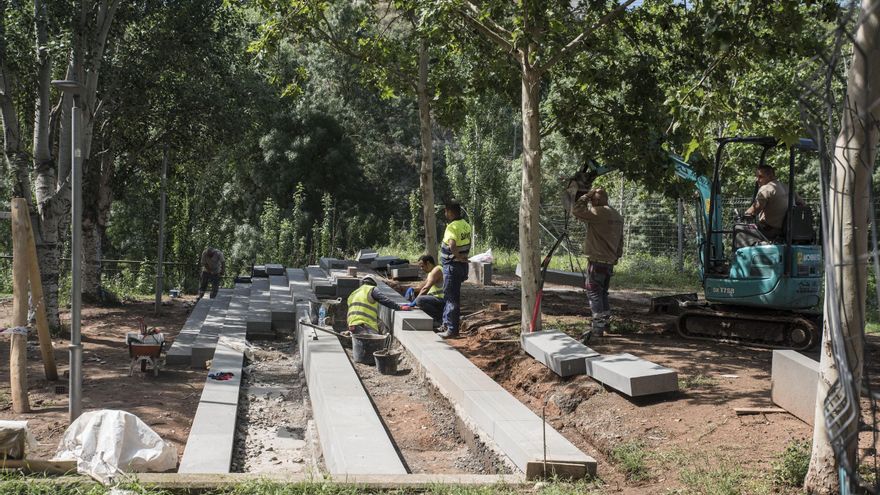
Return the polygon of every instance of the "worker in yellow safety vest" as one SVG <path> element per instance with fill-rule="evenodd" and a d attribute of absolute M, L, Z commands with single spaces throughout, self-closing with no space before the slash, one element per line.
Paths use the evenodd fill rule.
<path fill-rule="evenodd" d="M 444 307 L 442 317 L 443 323 L 439 329 L 441 338 L 455 338 L 459 335 L 460 312 L 460 289 L 463 282 L 468 277 L 468 256 L 471 245 L 471 227 L 468 222 L 462 219 L 462 207 L 456 200 L 450 200 L 445 207 L 445 215 L 448 223 L 443 236 L 441 246 L 441 252 L 443 279 Z"/>
<path fill-rule="evenodd" d="M 372 275 L 365 275 L 361 281 L 361 286 L 349 295 L 347 302 L 348 306 L 347 321 L 349 331 L 353 334 L 361 334 L 365 333 L 380 334 L 379 323 L 379 304 L 395 310 L 410 311 L 411 305 L 400 305 L 394 302 L 377 288 L 377 279 Z"/>
<path fill-rule="evenodd" d="M 433 318 L 435 327 L 439 327 L 442 322 L 442 316 L 445 303 L 443 288 L 443 283 L 444 279 L 441 267 L 437 265 L 433 256 L 428 254 L 424 254 L 418 260 L 418 265 L 426 275 L 425 281 L 412 292 L 411 299 L 417 307 Z"/>

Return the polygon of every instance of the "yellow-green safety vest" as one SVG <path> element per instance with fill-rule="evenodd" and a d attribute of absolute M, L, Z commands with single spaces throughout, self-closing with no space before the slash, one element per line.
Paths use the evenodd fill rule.
<path fill-rule="evenodd" d="M 374 287 L 369 285 L 363 285 L 349 295 L 347 301 L 348 305 L 347 320 L 348 326 L 352 326 L 363 325 L 377 332 L 379 331 L 378 316 L 378 303 L 369 296 Z"/>
<path fill-rule="evenodd" d="M 440 280 L 439 285 L 435 284 L 430 288 L 427 294 L 433 296 L 443 299 L 444 298 L 443 287 L 443 278 L 442 269 L 440 266 L 436 266 L 431 270 L 431 274 L 436 271 L 440 274 Z"/>
<path fill-rule="evenodd" d="M 471 240 L 471 227 L 464 219 L 459 219 L 449 223 L 445 230 L 441 246 L 441 254 L 444 260 L 451 260 L 453 257 L 449 243 L 450 240 L 455 240 L 456 245 L 460 253 L 466 255 L 469 253 Z"/>

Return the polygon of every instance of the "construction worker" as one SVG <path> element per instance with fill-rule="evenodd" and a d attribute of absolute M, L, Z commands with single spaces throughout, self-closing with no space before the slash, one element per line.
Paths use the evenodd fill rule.
<path fill-rule="evenodd" d="M 197 301 L 200 300 L 204 295 L 209 282 L 211 285 L 210 299 L 214 299 L 218 292 L 221 278 L 225 272 L 225 262 L 223 254 L 221 251 L 212 247 L 206 247 L 201 256 L 200 264 L 202 269 Z"/>
<path fill-rule="evenodd" d="M 395 310 L 410 311 L 411 305 L 399 305 L 377 289 L 377 279 L 372 275 L 365 275 L 361 280 L 361 286 L 349 295 L 347 302 L 348 306 L 347 319 L 348 329 L 353 335 L 366 333 L 381 334 L 379 327 L 379 304 Z"/>
<path fill-rule="evenodd" d="M 609 288 L 614 266 L 622 255 L 623 243 L 623 218 L 618 212 L 608 205 L 608 195 L 604 189 L 594 188 L 579 198 L 572 207 L 572 214 L 588 225 L 584 248 L 584 252 L 588 259 L 588 270 L 586 287 L 591 309 L 591 329 L 581 337 L 585 344 L 593 337 L 602 337 L 609 328 L 611 313 L 608 297 Z"/>
<path fill-rule="evenodd" d="M 433 256 L 426 254 L 418 258 L 418 265 L 426 275 L 425 281 L 412 292 L 412 302 L 427 314 L 433 318 L 435 326 L 439 326 L 442 322 L 443 311 L 445 303 L 444 299 L 443 284 L 444 279 L 441 267 L 437 265 Z"/>
<path fill-rule="evenodd" d="M 784 223 L 788 209 L 789 193 L 787 186 L 779 181 L 776 177 L 775 170 L 771 165 L 759 165 L 756 170 L 756 181 L 759 187 L 753 203 L 745 212 L 745 216 L 756 217 L 758 228 L 767 239 L 772 241 L 782 235 Z M 804 206 L 804 202 L 795 194 L 795 205 Z"/>
<path fill-rule="evenodd" d="M 445 215 L 448 222 L 441 243 L 441 251 L 443 282 L 444 306 L 442 317 L 442 324 L 439 330 L 441 338 L 455 338 L 459 335 L 460 312 L 460 289 L 463 282 L 467 277 L 469 268 L 468 259 L 471 242 L 471 226 L 462 217 L 461 205 L 456 200 L 450 200 L 445 207 Z"/>

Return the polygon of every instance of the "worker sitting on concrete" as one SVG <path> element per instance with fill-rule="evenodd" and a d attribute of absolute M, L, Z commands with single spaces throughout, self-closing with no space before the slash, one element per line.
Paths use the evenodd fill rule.
<path fill-rule="evenodd" d="M 399 305 L 377 289 L 377 279 L 372 275 L 365 275 L 361 281 L 362 285 L 349 295 L 347 302 L 348 306 L 347 321 L 349 330 L 353 335 L 366 333 L 381 334 L 379 327 L 379 304 L 394 310 L 401 310 L 406 311 L 411 310 L 411 305 Z"/>
<path fill-rule="evenodd" d="M 445 305 L 443 287 L 443 277 L 442 268 L 437 265 L 433 256 L 427 254 L 421 256 L 418 260 L 418 265 L 427 275 L 425 281 L 412 293 L 414 304 L 427 314 L 433 318 L 435 327 L 439 326 L 442 322 L 443 309 Z"/>
<path fill-rule="evenodd" d="M 198 298 L 201 299 L 204 295 L 208 285 L 210 283 L 212 287 L 211 289 L 210 298 L 213 299 L 217 296 L 221 278 L 225 271 L 225 262 L 223 254 L 221 251 L 212 247 L 208 247 L 202 252 L 200 263 L 202 270 Z"/>

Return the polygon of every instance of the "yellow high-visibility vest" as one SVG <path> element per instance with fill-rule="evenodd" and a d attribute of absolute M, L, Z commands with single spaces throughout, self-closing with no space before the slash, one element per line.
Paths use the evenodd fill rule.
<path fill-rule="evenodd" d="M 453 257 L 449 242 L 450 240 L 454 240 L 458 249 L 459 253 L 466 255 L 469 253 L 471 241 L 471 227 L 464 219 L 459 219 L 449 223 L 445 230 L 441 246 L 441 255 L 444 260 L 451 260 Z"/>
<path fill-rule="evenodd" d="M 435 284 L 429 290 L 427 294 L 443 299 L 444 298 L 443 287 L 443 279 L 442 268 L 439 266 L 435 266 L 431 271 L 431 273 L 438 272 L 440 275 L 440 280 L 439 285 Z"/>
<path fill-rule="evenodd" d="M 349 295 L 347 301 L 348 305 L 347 320 L 348 326 L 364 325 L 378 333 L 379 329 L 378 318 L 378 303 L 370 297 L 370 293 L 374 287 L 369 285 L 363 285 Z"/>

